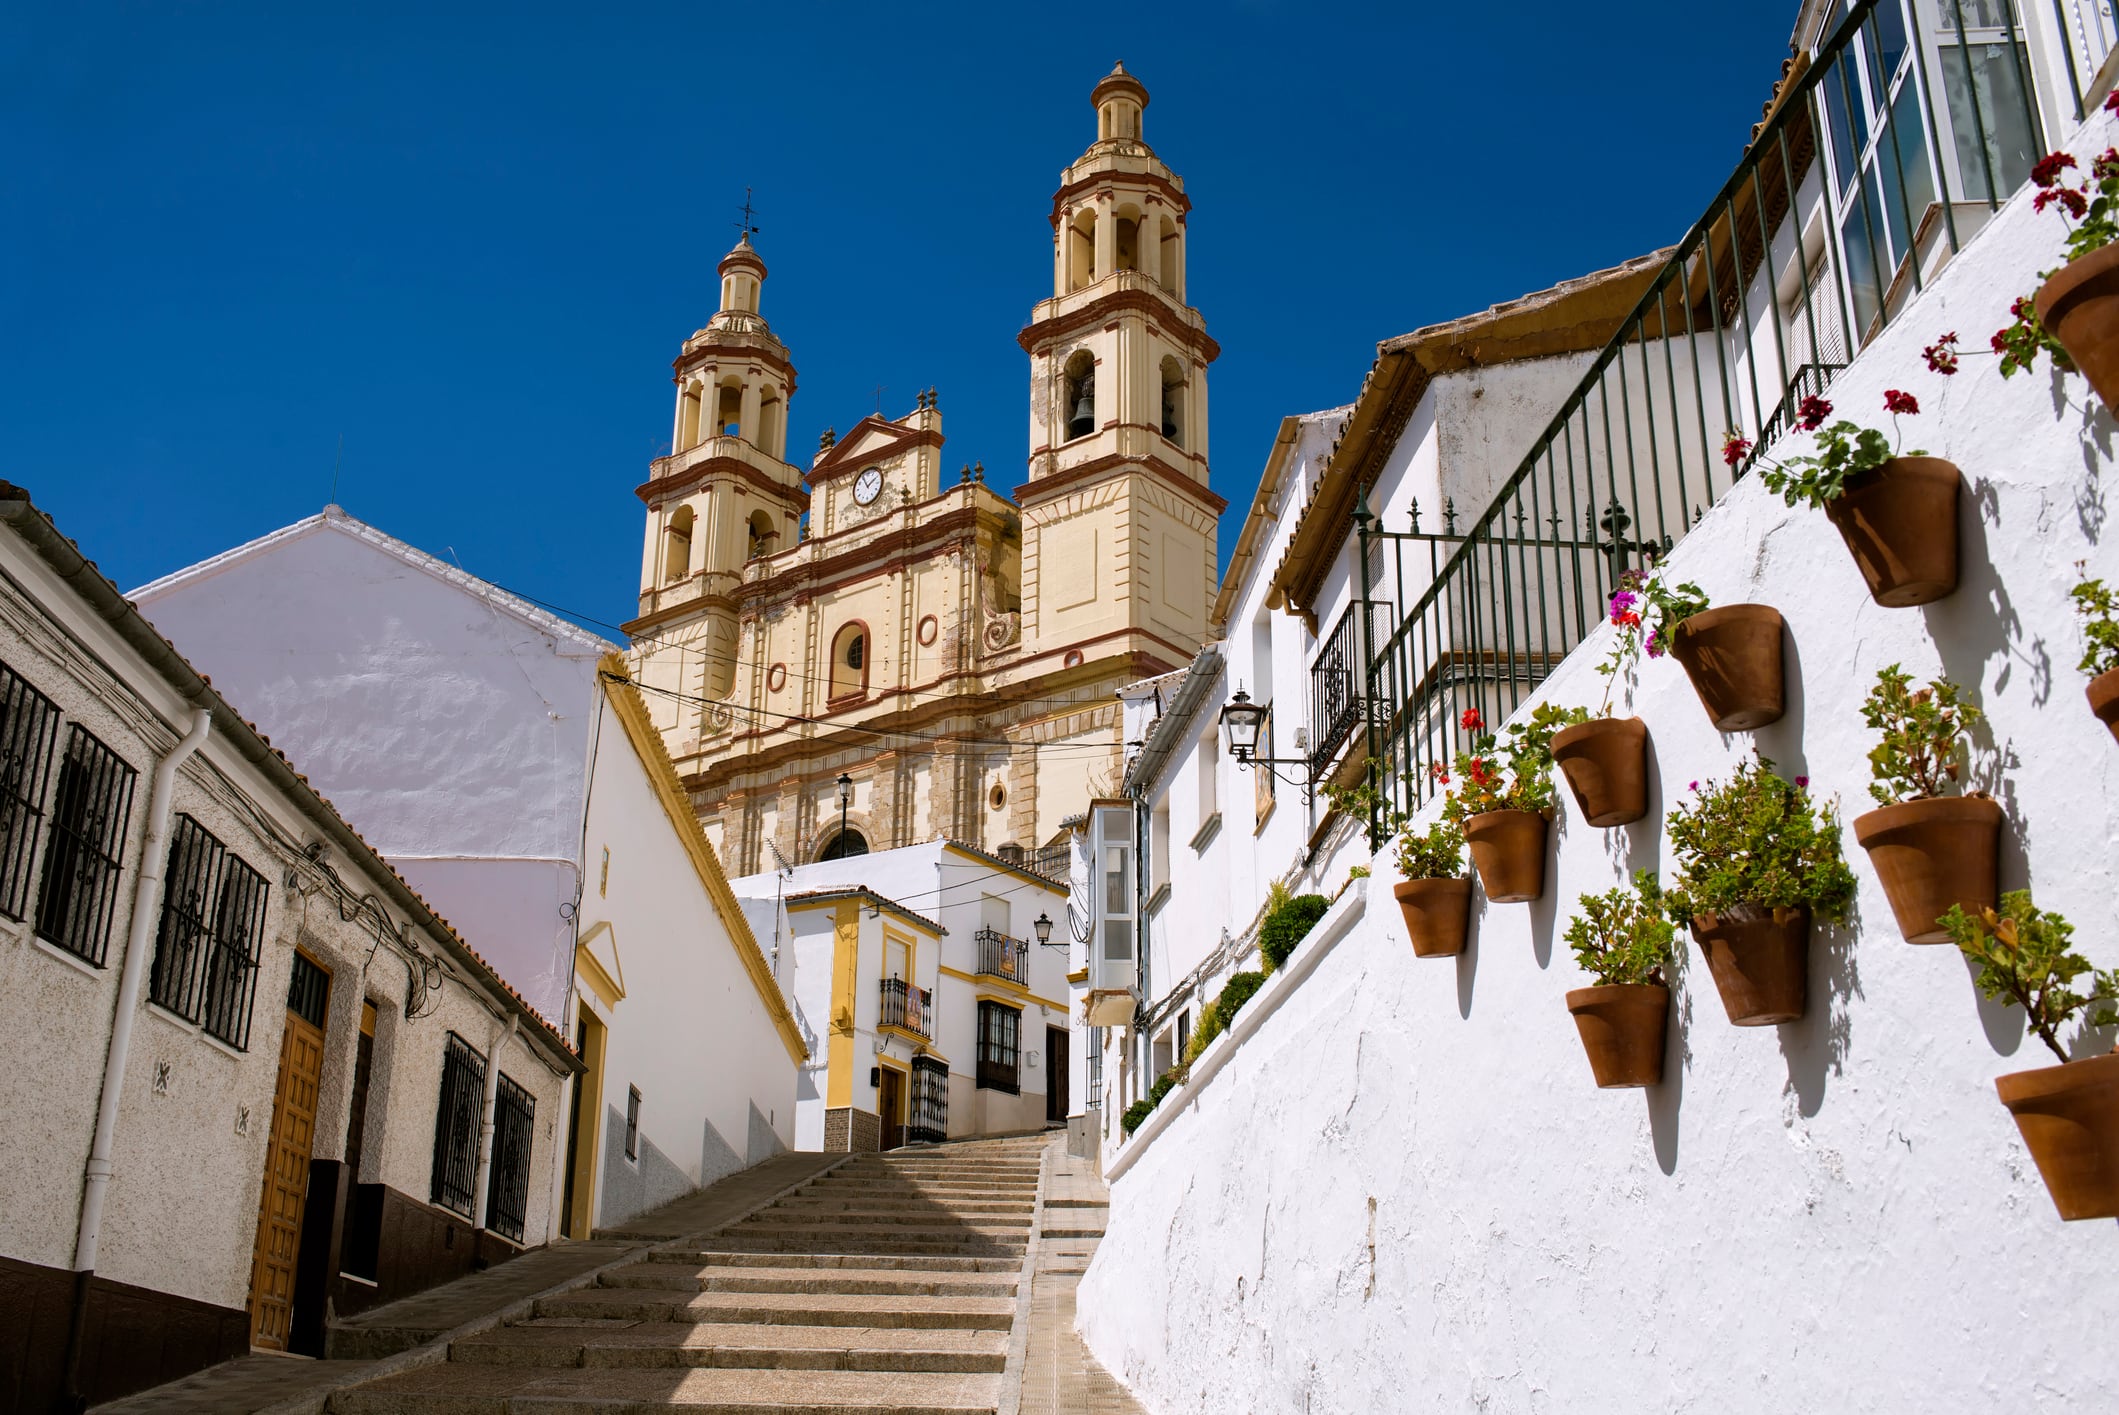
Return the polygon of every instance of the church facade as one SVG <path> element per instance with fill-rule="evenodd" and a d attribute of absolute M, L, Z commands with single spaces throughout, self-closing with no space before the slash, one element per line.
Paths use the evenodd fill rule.
<path fill-rule="evenodd" d="M 841 439 L 828 432 L 806 469 L 788 459 L 785 439 L 796 368 L 759 311 L 766 266 L 746 236 L 721 262 L 721 307 L 676 358 L 673 454 L 650 463 L 638 617 L 628 624 L 637 677 L 708 834 L 735 875 L 945 837 L 1012 857 L 1051 842 L 1065 817 L 1115 788 L 1122 769 L 1118 687 L 1189 663 L 1207 634 L 1221 498 L 1209 490 L 1206 371 L 1219 350 L 1184 295 L 1189 199 L 1142 137 L 1148 91 L 1119 65 L 1094 88 L 1097 139 L 1063 174 L 1051 208 L 1053 289 L 1018 336 L 1031 373 L 1026 479 L 1005 493 L 976 471 L 946 474 L 941 409 L 928 393 L 903 417 L 866 416 Z"/>

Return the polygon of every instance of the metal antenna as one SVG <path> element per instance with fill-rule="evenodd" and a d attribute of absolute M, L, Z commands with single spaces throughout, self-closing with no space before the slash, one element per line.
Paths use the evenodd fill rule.
<path fill-rule="evenodd" d="M 747 239 L 749 235 L 758 234 L 760 229 L 754 222 L 754 210 L 752 200 L 752 187 L 746 186 L 745 201 L 741 209 L 742 219 L 735 224 L 741 235 L 740 239 Z"/>

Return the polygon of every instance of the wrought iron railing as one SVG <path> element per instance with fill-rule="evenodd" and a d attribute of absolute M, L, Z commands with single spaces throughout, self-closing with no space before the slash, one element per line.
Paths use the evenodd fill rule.
<path fill-rule="evenodd" d="M 1393 802 L 1410 809 L 1440 788 L 1430 771 L 1466 743 L 1465 709 L 1501 723 L 1602 618 L 1617 576 L 1666 552 L 1746 471 L 1756 446 L 1787 427 L 1790 408 L 1829 379 L 1909 302 L 2026 176 L 2044 138 L 2029 74 L 2031 45 L 2010 0 L 1935 0 L 1946 20 L 1926 37 L 1908 0 L 1861 0 L 1790 78 L 1739 164 L 1500 490 L 1460 535 L 1451 518 L 1440 533 L 1385 527 L 1358 504 L 1360 612 L 1376 650 L 1367 667 L 1369 751 Z M 1725 458 L 1724 437 L 1733 431 L 1754 448 Z M 1396 624 L 1382 624 L 1374 603 L 1403 606 Z"/>
<path fill-rule="evenodd" d="M 923 1038 L 931 1037 L 928 1013 L 929 991 L 910 985 L 901 978 L 883 978 L 881 982 L 881 997 L 880 1026 L 895 1027 Z"/>
<path fill-rule="evenodd" d="M 430 1202 L 471 1218 L 476 1198 L 477 1149 L 482 1120 L 485 1059 L 459 1035 L 447 1033 L 435 1129 Z"/>
<path fill-rule="evenodd" d="M 1027 984 L 1027 941 L 1011 937 L 989 927 L 980 927 L 974 935 L 977 954 L 977 971 L 979 975 L 995 977 L 1019 984 Z"/>
<path fill-rule="evenodd" d="M 1314 736 L 1308 756 L 1313 775 L 1329 764 L 1360 725 L 1369 700 L 1364 692 L 1364 666 L 1374 655 L 1374 639 L 1365 654 L 1358 639 L 1365 623 L 1373 626 L 1372 633 L 1388 634 L 1392 604 L 1366 601 L 1349 607 L 1322 644 L 1310 667 L 1311 689 L 1310 722 Z M 1371 611 L 1364 620 L 1363 607 Z"/>
<path fill-rule="evenodd" d="M 517 1244 L 524 1241 L 534 1128 L 535 1098 L 504 1073 L 498 1077 L 485 1227 Z"/>

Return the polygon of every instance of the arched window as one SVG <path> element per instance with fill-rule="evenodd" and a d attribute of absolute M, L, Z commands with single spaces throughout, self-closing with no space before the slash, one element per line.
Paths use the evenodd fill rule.
<path fill-rule="evenodd" d="M 1185 387 L 1182 367 L 1176 357 L 1166 356 L 1161 365 L 1161 387 L 1162 433 L 1165 439 L 1180 447 L 1184 447 L 1184 417 Z"/>
<path fill-rule="evenodd" d="M 868 676 L 867 629 L 859 620 L 843 626 L 834 637 L 829 682 L 829 698 L 834 701 L 858 695 L 865 690 Z"/>
<path fill-rule="evenodd" d="M 691 547 L 694 512 L 689 506 L 680 506 L 671 515 L 665 533 L 664 562 L 664 583 L 673 584 L 687 577 L 690 572 Z"/>
<path fill-rule="evenodd" d="M 1068 278 L 1066 289 L 1070 293 L 1093 283 L 1097 276 L 1095 268 L 1095 238 L 1096 214 L 1092 208 L 1077 215 L 1067 229 L 1068 254 L 1067 261 Z"/>
<path fill-rule="evenodd" d="M 755 445 L 762 451 L 776 458 L 782 454 L 779 442 L 781 424 L 782 402 L 776 390 L 766 389 L 762 397 Z"/>
<path fill-rule="evenodd" d="M 1158 268 L 1160 283 L 1176 298 L 1183 300 L 1182 250 L 1179 229 L 1174 219 L 1164 217 L 1161 221 L 1161 230 Z"/>
<path fill-rule="evenodd" d="M 834 834 L 817 856 L 820 861 L 860 856 L 869 853 L 869 848 L 864 836 L 858 830 L 848 829 Z"/>
<path fill-rule="evenodd" d="M 1140 224 L 1136 219 L 1120 216 L 1115 227 L 1114 256 L 1114 268 L 1121 271 L 1138 269 L 1141 231 Z"/>
<path fill-rule="evenodd" d="M 699 429 L 701 389 L 697 384 L 687 385 L 681 396 L 679 415 L 679 430 L 676 449 L 680 451 L 696 445 L 700 439 Z"/>
<path fill-rule="evenodd" d="M 717 394 L 717 407 L 714 430 L 717 435 L 740 436 L 741 401 L 742 395 L 740 386 L 732 383 L 719 387 Z"/>
<path fill-rule="evenodd" d="M 1063 383 L 1063 414 L 1066 440 L 1073 440 L 1095 431 L 1097 426 L 1095 400 L 1095 360 L 1088 350 L 1079 350 L 1066 362 Z"/>
<path fill-rule="evenodd" d="M 747 559 L 770 553 L 777 536 L 770 513 L 762 508 L 753 512 L 749 519 Z"/>

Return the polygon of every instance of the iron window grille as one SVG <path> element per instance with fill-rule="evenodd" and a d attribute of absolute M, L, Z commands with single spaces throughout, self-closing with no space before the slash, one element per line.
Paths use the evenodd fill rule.
<path fill-rule="evenodd" d="M 1086 1061 L 1087 1093 L 1083 1102 L 1085 1111 L 1101 1111 L 1103 1090 L 1103 1028 L 1091 1027 L 1087 1029 Z"/>
<path fill-rule="evenodd" d="M 486 1060 L 462 1038 L 451 1031 L 446 1039 L 436 1123 L 430 1201 L 470 1219 L 475 1205 L 477 1147 L 482 1114 Z"/>
<path fill-rule="evenodd" d="M 59 769 L 51 830 L 40 884 L 36 928 L 39 936 L 99 968 L 105 963 L 127 830 L 130 803 L 137 772 L 78 723 L 72 726 Z"/>
<path fill-rule="evenodd" d="M 948 1071 L 945 1063 L 931 1056 L 913 1057 L 907 1138 L 914 1142 L 938 1143 L 947 1138 Z"/>
<path fill-rule="evenodd" d="M 502 1072 L 498 1081 L 486 1220 L 486 1228 L 516 1243 L 523 1242 L 526 1223 L 535 1100 L 529 1093 Z"/>
<path fill-rule="evenodd" d="M 268 887 L 262 875 L 235 856 L 189 814 L 178 814 L 172 834 L 162 910 L 150 980 L 150 1000 L 240 1049 L 247 1049 Z"/>
<path fill-rule="evenodd" d="M 15 920 L 22 919 L 27 906 L 31 864 L 39 826 L 43 819 L 52 748 L 57 736 L 58 708 L 11 669 L 0 663 L 0 912 Z"/>
<path fill-rule="evenodd" d="M 289 1011 L 315 1027 L 323 1028 L 327 1011 L 330 973 L 303 953 L 296 952 L 291 971 L 287 1006 Z"/>
<path fill-rule="evenodd" d="M 629 1087 L 624 1138 L 624 1155 L 627 1160 L 638 1160 L 639 1117 L 643 1097 L 637 1087 Z"/>
<path fill-rule="evenodd" d="M 1019 1095 L 1019 1057 L 1020 1011 L 995 1002 L 982 1001 L 979 1006 L 979 1018 L 976 1084 L 979 1088 L 1000 1090 Z"/>
<path fill-rule="evenodd" d="M 975 934 L 978 974 L 1000 978 L 1020 984 L 1027 982 L 1027 941 L 1014 938 L 989 927 L 980 927 Z"/>

